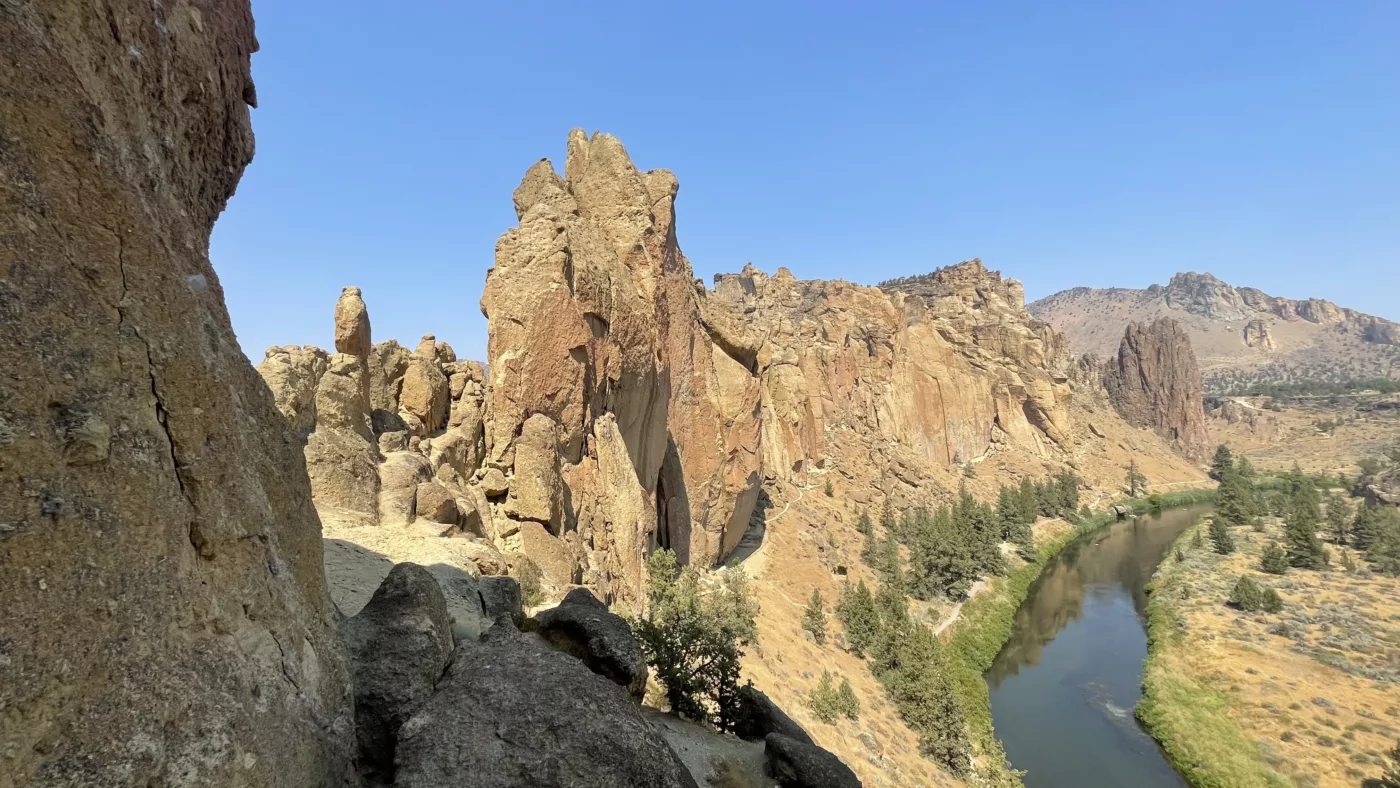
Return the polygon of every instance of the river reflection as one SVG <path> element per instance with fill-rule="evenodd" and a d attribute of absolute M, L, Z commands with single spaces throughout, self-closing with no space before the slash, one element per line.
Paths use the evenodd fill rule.
<path fill-rule="evenodd" d="M 1145 586 L 1177 536 L 1209 509 L 1191 506 L 1132 522 L 1119 523 L 1065 549 L 1045 570 L 1016 614 L 1012 636 L 985 675 L 991 691 L 994 723 L 1013 767 L 1029 771 L 1024 781 L 1029 788 L 1134 786 L 1179 788 L 1185 784 L 1165 762 L 1153 741 L 1137 725 L 1131 711 L 1140 697 L 1141 666 L 1146 654 L 1146 637 L 1141 617 L 1146 604 Z"/>

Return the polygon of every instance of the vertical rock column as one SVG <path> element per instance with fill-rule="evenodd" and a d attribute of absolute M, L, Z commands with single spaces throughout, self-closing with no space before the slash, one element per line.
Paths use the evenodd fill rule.
<path fill-rule="evenodd" d="M 98 7 L 72 0 L 0 2 L 0 364 L 0 752 L 0 786 L 202 785 L 337 786 L 353 784 L 354 737 L 348 672 L 323 574 L 321 536 L 298 436 L 279 414 L 271 394 L 238 347 L 207 250 L 210 231 L 254 151 L 248 106 L 256 101 L 248 64 L 256 44 L 247 0 L 110 0 Z"/>

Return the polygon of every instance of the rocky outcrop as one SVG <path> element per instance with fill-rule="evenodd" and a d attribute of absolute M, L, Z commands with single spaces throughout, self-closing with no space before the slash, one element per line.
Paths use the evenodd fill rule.
<path fill-rule="evenodd" d="M 1162 318 L 1149 325 L 1134 323 L 1126 329 L 1117 357 L 1107 364 L 1103 379 L 1113 405 L 1131 425 L 1149 428 L 1178 445 L 1186 455 L 1198 459 L 1203 457 L 1210 443 L 1205 424 L 1201 375 L 1188 337 L 1178 322 L 1169 318 Z"/>
<path fill-rule="evenodd" d="M 240 350 L 207 252 L 210 230 L 254 152 L 248 105 L 256 102 L 248 64 L 256 43 L 247 1 L 200 4 L 113 0 L 102 6 L 55 0 L 3 4 L 0 23 L 0 371 L 0 679 L 0 784 L 33 786 L 162 785 L 342 786 L 353 783 L 354 734 L 348 669 L 323 575 L 320 530 L 300 449 L 316 389 L 300 383 L 280 402 L 299 419 L 292 429 Z M 304 381 L 320 357 L 288 354 L 278 373 Z"/>
<path fill-rule="evenodd" d="M 538 632 L 553 645 L 578 658 L 594 672 L 626 688 L 633 697 L 640 700 L 646 688 L 648 673 L 646 660 L 626 620 L 611 612 L 585 589 L 575 589 L 556 607 L 535 615 Z"/>
<path fill-rule="evenodd" d="M 1274 350 L 1275 346 L 1272 336 L 1267 324 L 1264 320 L 1256 318 L 1246 323 L 1242 332 L 1242 337 L 1246 346 L 1265 350 Z"/>
<path fill-rule="evenodd" d="M 395 747 L 399 728 L 428 700 L 446 667 L 453 645 L 446 601 L 436 579 L 422 567 L 409 563 L 395 565 L 365 608 L 342 624 L 342 633 L 351 657 L 355 698 L 356 731 L 359 744 L 359 764 L 362 771 L 385 783 L 392 779 Z"/>
<path fill-rule="evenodd" d="M 739 689 L 740 700 L 745 710 L 735 734 L 747 740 L 763 741 L 769 733 L 777 733 L 803 744 L 816 745 L 809 734 L 765 694 L 750 684 Z"/>
<path fill-rule="evenodd" d="M 613 788 L 617 786 L 649 786 L 655 788 L 695 788 L 696 784 L 672 750 L 617 685 L 593 673 L 576 660 L 514 630 L 508 623 L 498 623 L 478 642 L 460 645 L 434 695 L 399 732 L 396 784 L 402 788 L 454 788 L 465 783 L 482 788 Z"/>
<path fill-rule="evenodd" d="M 861 788 L 862 783 L 851 770 L 834 755 L 819 747 L 790 738 L 780 733 L 770 733 L 765 739 L 765 757 L 768 774 L 783 788 Z"/>
<path fill-rule="evenodd" d="M 510 520 L 541 522 L 586 579 L 612 597 L 636 597 L 640 592 L 639 552 L 652 543 L 675 547 L 686 560 L 712 564 L 739 540 L 757 496 L 759 479 L 759 382 L 754 370 L 729 354 L 735 345 L 717 340 L 704 319 L 703 298 L 674 234 L 676 179 L 666 171 L 638 172 L 615 137 L 571 132 L 563 178 L 544 160 L 532 167 L 514 194 L 519 225 L 500 238 L 481 304 L 490 322 L 491 449 L 487 461 L 511 478 L 511 493 L 503 513 Z M 551 431 L 556 460 L 543 458 L 538 438 Z M 556 486 L 550 468 L 557 464 L 564 486 Z M 635 490 L 621 480 L 626 473 L 636 477 Z M 623 556 L 628 566 L 614 566 L 611 556 Z M 572 505 L 561 511 L 556 502 L 567 497 Z"/>
<path fill-rule="evenodd" d="M 765 340 L 757 358 L 763 380 L 763 441 L 765 473 L 780 478 L 797 478 L 828 453 L 827 432 L 846 429 L 886 444 L 908 447 L 919 460 L 940 466 L 959 465 L 988 453 L 995 441 L 1017 442 L 1038 454 L 1065 437 L 1069 426 L 1068 351 L 1046 327 L 1033 321 L 1024 310 L 1020 285 L 986 269 L 979 261 L 971 261 L 927 275 L 884 283 L 879 289 L 837 281 L 799 282 L 784 268 L 771 278 L 749 265 L 741 274 L 717 276 L 713 296 Z"/>

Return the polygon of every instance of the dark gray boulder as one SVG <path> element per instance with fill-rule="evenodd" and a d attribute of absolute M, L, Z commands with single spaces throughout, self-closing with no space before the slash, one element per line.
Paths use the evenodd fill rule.
<path fill-rule="evenodd" d="M 852 770 L 833 754 L 813 744 L 804 743 L 778 733 L 771 733 L 765 739 L 765 759 L 769 776 L 776 780 L 781 788 L 861 788 L 862 784 Z"/>
<path fill-rule="evenodd" d="M 535 636 L 518 633 L 502 619 L 478 642 L 459 645 L 435 694 L 400 731 L 395 785 L 399 788 L 628 788 L 697 788 L 685 766 L 619 687 L 590 671 L 573 658 L 549 648 Z"/>
<path fill-rule="evenodd" d="M 806 744 L 816 744 L 803 728 L 762 692 L 751 685 L 745 685 L 739 689 L 740 700 L 745 712 L 742 721 L 734 732 L 741 738 L 752 741 L 763 741 L 769 733 L 778 733 Z"/>
<path fill-rule="evenodd" d="M 585 589 L 579 588 L 570 592 L 559 606 L 535 615 L 538 633 L 559 649 L 580 659 L 592 671 L 626 688 L 633 697 L 640 698 L 644 694 L 648 671 L 644 655 L 627 622 L 619 616 L 608 611 L 604 605 Z"/>
<path fill-rule="evenodd" d="M 517 579 L 507 576 L 485 576 L 477 579 L 477 587 L 481 600 L 483 613 L 488 620 L 494 621 L 503 614 L 508 615 L 517 629 L 523 628 L 524 618 L 521 589 Z"/>
<path fill-rule="evenodd" d="M 452 654 L 452 635 L 446 600 L 436 579 L 424 568 L 410 562 L 394 566 L 363 610 L 342 623 L 342 635 L 351 659 L 360 770 L 375 780 L 388 780 L 392 775 L 396 738 L 400 728 L 430 697 Z"/>

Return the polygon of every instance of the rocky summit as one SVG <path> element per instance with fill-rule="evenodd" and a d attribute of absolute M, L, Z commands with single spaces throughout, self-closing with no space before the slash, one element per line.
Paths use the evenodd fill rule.
<path fill-rule="evenodd" d="M 1271 296 L 1255 288 L 1232 286 L 1211 275 L 1191 272 L 1176 274 L 1167 285 L 1153 285 L 1145 289 L 1106 289 L 1076 288 L 1053 294 L 1030 305 L 1030 311 L 1066 337 L 1077 353 L 1112 354 L 1129 323 L 1169 317 L 1180 323 L 1199 358 L 1208 391 L 1221 393 L 1259 383 L 1322 381 L 1341 382 L 1388 376 L 1400 363 L 1400 325 L 1316 298 L 1297 300 Z"/>

